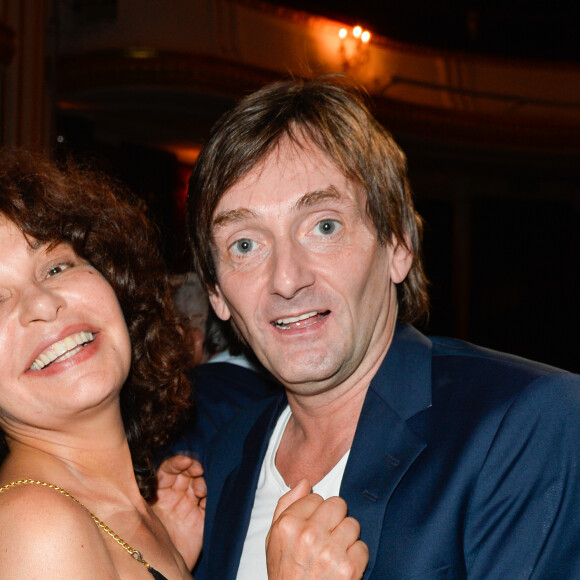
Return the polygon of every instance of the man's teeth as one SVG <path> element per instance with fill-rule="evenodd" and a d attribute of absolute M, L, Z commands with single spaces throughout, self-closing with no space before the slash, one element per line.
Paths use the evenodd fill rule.
<path fill-rule="evenodd" d="M 84 331 L 69 336 L 62 340 L 55 343 L 42 353 L 38 357 L 33 363 L 30 368 L 32 370 L 40 370 L 58 359 L 60 361 L 65 360 L 73 356 L 82 349 L 84 345 L 93 341 L 95 336 L 90 332 Z"/>
<path fill-rule="evenodd" d="M 306 313 L 299 316 L 293 317 L 282 318 L 275 321 L 275 325 L 280 328 L 288 328 L 290 324 L 294 323 L 298 323 L 302 321 L 318 315 L 317 310 L 312 312 Z"/>

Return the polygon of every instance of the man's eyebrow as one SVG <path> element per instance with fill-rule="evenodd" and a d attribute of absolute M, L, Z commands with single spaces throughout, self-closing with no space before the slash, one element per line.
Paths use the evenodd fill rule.
<path fill-rule="evenodd" d="M 335 200 L 343 198 L 335 186 L 331 185 L 325 189 L 308 192 L 295 202 L 293 209 L 298 210 L 307 207 L 313 206 L 327 200 L 333 199 Z M 256 218 L 259 216 L 253 210 L 245 208 L 240 208 L 233 210 L 227 210 L 216 215 L 212 222 L 212 228 L 219 228 L 231 223 L 235 223 L 252 218 Z"/>
<path fill-rule="evenodd" d="M 334 185 L 330 185 L 328 188 L 309 192 L 302 196 L 294 205 L 294 209 L 297 210 L 307 207 L 313 206 L 325 201 L 341 199 L 343 197 Z"/>
<path fill-rule="evenodd" d="M 242 208 L 240 209 L 224 211 L 216 215 L 212 222 L 213 228 L 218 228 L 229 224 L 256 217 L 256 213 L 250 209 Z"/>

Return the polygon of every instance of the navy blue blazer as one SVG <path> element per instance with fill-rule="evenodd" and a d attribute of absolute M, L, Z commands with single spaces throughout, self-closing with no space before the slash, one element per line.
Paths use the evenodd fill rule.
<path fill-rule="evenodd" d="M 221 428 L 244 407 L 258 400 L 273 394 L 281 392 L 282 388 L 274 379 L 262 372 L 228 362 L 211 362 L 198 365 L 189 370 L 187 374 L 192 387 L 191 399 L 193 403 L 191 415 L 181 431 L 178 440 L 162 452 L 162 457 L 185 453 L 198 459 L 205 465 L 205 455 L 210 441 Z"/>
<path fill-rule="evenodd" d="M 352 516 L 361 523 L 361 538 L 369 546 L 370 558 L 364 579 L 455 579 L 508 580 L 530 578 L 558 580 L 580 579 L 580 376 L 508 355 L 502 354 L 451 339 L 429 339 L 410 326 L 400 324 L 383 363 L 368 389 L 340 490 Z M 275 423 L 286 402 L 284 395 L 276 395 L 245 408 L 211 443 L 206 468 L 208 492 L 203 558 L 195 579 L 227 580 L 235 578 L 248 525 L 261 464 Z"/>

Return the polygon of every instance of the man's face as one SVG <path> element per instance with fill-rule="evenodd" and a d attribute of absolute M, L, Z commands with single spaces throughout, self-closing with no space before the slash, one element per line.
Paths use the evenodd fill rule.
<path fill-rule="evenodd" d="M 394 285 L 406 277 L 412 258 L 404 246 L 380 245 L 373 225 L 366 213 L 366 194 L 358 184 L 346 178 L 324 153 L 307 142 L 300 148 L 285 139 L 267 158 L 224 194 L 215 211 L 213 228 L 218 284 L 216 291 L 210 298 L 218 316 L 225 320 L 231 318 L 265 367 L 286 386 L 289 393 L 314 395 L 338 387 L 345 389 L 373 375 L 389 346 L 396 318 L 396 290 Z"/>

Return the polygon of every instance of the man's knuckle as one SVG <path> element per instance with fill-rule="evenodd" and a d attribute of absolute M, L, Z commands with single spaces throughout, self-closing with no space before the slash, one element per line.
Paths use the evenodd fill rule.
<path fill-rule="evenodd" d="M 320 533 L 317 527 L 310 524 L 306 524 L 301 530 L 299 535 L 299 539 L 300 543 L 306 546 L 313 546 L 317 544 L 320 537 Z"/>
<path fill-rule="evenodd" d="M 337 564 L 336 569 L 336 579 L 346 579 L 350 580 L 358 576 L 357 571 L 358 573 L 357 567 L 354 562 L 350 559 L 345 557 Z"/>
<path fill-rule="evenodd" d="M 297 522 L 296 518 L 288 514 L 282 514 L 278 519 L 275 524 L 275 526 L 281 534 L 287 535 L 294 532 L 296 528 Z"/>

